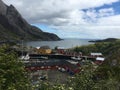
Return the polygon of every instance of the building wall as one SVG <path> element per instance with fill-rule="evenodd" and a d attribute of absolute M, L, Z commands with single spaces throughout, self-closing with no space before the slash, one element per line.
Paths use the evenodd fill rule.
<path fill-rule="evenodd" d="M 36 49 L 37 54 L 51 54 L 52 50 L 50 49 Z"/>

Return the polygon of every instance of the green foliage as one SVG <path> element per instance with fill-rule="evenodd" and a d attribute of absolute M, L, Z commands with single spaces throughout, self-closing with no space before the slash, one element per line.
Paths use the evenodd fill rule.
<path fill-rule="evenodd" d="M 94 71 L 92 65 L 90 64 L 87 66 L 83 67 L 83 68 L 82 72 L 77 75 L 72 79 L 71 80 L 71 86 L 69 86 L 73 88 L 73 90 L 118 90 L 120 89 L 120 85 L 119 82 L 120 84 L 120 79 L 117 78 L 119 78 L 120 68 L 116 67 L 106 67 L 108 66 L 100 67 L 98 68 L 97 71 Z M 118 70 L 118 74 L 116 71 L 114 70 Z M 101 73 L 100 71 L 99 69 L 101 69 Z M 98 70 L 100 72 L 97 72 Z M 104 71 L 104 75 L 103 73 Z"/>
<path fill-rule="evenodd" d="M 96 82 L 92 84 L 92 88 L 93 86 L 92 90 L 119 90 L 120 88 L 120 76 L 119 78 L 120 74 L 120 56 L 119 58 L 120 52 L 120 40 L 118 40 L 114 42 L 102 42 L 96 43 L 92 45 L 77 47 L 74 48 L 74 50 L 80 52 L 80 51 L 87 55 L 91 52 L 100 52 L 104 54 L 102 55 L 104 55 L 106 59 L 102 65 L 97 68 L 95 72 L 92 73 L 94 73 L 93 77 L 96 77 L 96 81 L 95 79 L 93 82 L 95 81 Z M 89 78 L 89 74 L 91 73 L 85 73 L 87 74 L 85 75 L 83 76 L 80 75 L 76 80 L 75 82 L 76 84 L 76 81 L 80 83 L 83 79 L 84 81 L 82 83 L 85 81 L 84 78 L 80 79 L 82 78 L 78 78 L 81 77 L 87 77 L 85 76 L 87 75 Z M 92 81 L 91 79 L 91 78 L 88 79 L 86 78 L 85 79 Z M 84 90 L 88 90 L 88 89 L 82 89 Z M 81 84 L 78 84 L 79 88 L 80 87 L 79 85 Z M 89 88 L 89 90 L 92 89 L 90 88 Z M 87 82 L 86 86 L 88 84 Z M 91 87 L 91 84 L 90 85 Z"/>
<path fill-rule="evenodd" d="M 29 82 L 26 71 L 25 72 L 23 64 L 18 60 L 18 58 L 15 53 L 10 51 L 6 49 L 7 47 L 5 46 L 1 47 L 0 50 L 0 90 L 37 90 L 35 89 L 40 90 L 119 90 L 120 88 L 120 66 L 120 57 L 119 59 L 120 51 L 120 41 L 117 41 L 113 43 L 112 42 L 102 43 L 104 42 L 94 44 L 94 45 L 85 46 L 77 47 L 74 50 L 78 52 L 83 52 L 83 54 L 87 54 L 87 55 L 91 52 L 100 52 L 104 54 L 106 58 L 105 62 L 100 66 L 96 69 L 94 69 L 94 67 L 92 63 L 88 62 L 86 62 L 86 65 L 82 66 L 82 71 L 78 74 L 69 79 L 67 83 L 66 84 L 54 83 L 54 84 L 50 82 L 45 81 L 41 81 L 37 84 L 35 85 L 31 85 Z"/>
<path fill-rule="evenodd" d="M 82 52 L 83 54 L 88 55 L 92 52 L 97 52 L 98 50 L 95 45 L 90 45 L 86 46 L 82 46 L 78 47 L 78 46 L 74 48 L 74 51 L 78 52 Z"/>
<path fill-rule="evenodd" d="M 97 80 L 95 86 L 94 85 L 95 89 L 96 90 L 119 90 L 120 88 L 120 83 L 119 85 L 120 81 L 120 76 L 119 78 L 120 71 L 120 67 L 119 67 L 114 66 L 116 67 L 112 66 L 114 67 L 107 66 L 101 66 L 103 67 L 99 67 L 95 73 L 96 76 L 97 74 L 97 78 L 100 80 Z"/>
<path fill-rule="evenodd" d="M 116 52 L 116 50 L 120 49 L 120 41 L 118 40 L 114 42 L 100 42 L 93 44 L 85 46 L 79 46 L 78 48 L 78 46 L 73 49 L 75 51 L 80 52 L 84 52 L 82 53 L 87 55 L 91 52 L 100 52 L 106 55 L 112 54 L 112 52 Z"/>
<path fill-rule="evenodd" d="M 74 90 L 72 89 L 69 87 L 68 87 L 64 84 L 58 84 L 60 83 L 53 84 L 49 82 L 40 81 L 39 83 L 34 86 L 35 89 L 42 90 Z"/>
<path fill-rule="evenodd" d="M 83 69 L 86 71 L 83 71 L 75 76 L 71 81 L 72 85 L 72 86 L 74 89 L 75 90 L 93 90 L 94 82 L 92 78 L 93 76 L 93 74 L 91 70 L 89 70 Z"/>
<path fill-rule="evenodd" d="M 24 69 L 23 63 L 21 63 L 18 59 L 17 55 L 13 52 L 12 51 L 8 52 L 5 51 L 7 51 L 7 47 L 6 46 L 2 46 L 1 48 L 0 46 L 0 90 L 31 90 L 26 88 L 28 88 L 30 84 L 29 85 L 29 81 L 27 77 L 27 74 Z"/>

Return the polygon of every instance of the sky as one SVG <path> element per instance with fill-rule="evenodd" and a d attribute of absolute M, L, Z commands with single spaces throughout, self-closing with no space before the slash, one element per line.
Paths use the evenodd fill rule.
<path fill-rule="evenodd" d="M 8 5 L 12 4 L 13 5 L 15 6 L 20 13 L 27 21 L 29 23 L 42 29 L 43 31 L 57 34 L 59 37 L 64 38 L 76 38 L 91 39 L 95 39 L 114 38 L 120 38 L 120 0 L 4 0 L 4 2 Z"/>

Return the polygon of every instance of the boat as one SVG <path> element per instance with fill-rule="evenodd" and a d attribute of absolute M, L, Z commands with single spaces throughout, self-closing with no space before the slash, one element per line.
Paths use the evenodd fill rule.
<path fill-rule="evenodd" d="M 78 56 L 77 57 L 73 56 L 75 57 L 71 57 L 71 59 L 76 60 L 80 60 L 83 59 Z"/>
<path fill-rule="evenodd" d="M 40 59 L 48 59 L 48 57 L 42 56 L 41 55 Z"/>

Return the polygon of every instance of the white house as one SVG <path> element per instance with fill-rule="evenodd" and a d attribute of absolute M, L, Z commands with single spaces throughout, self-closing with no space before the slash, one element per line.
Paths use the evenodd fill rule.
<path fill-rule="evenodd" d="M 102 56 L 102 53 L 92 53 L 89 55 L 94 56 Z"/>
<path fill-rule="evenodd" d="M 102 57 L 97 57 L 96 60 L 99 61 L 104 61 L 106 59 Z"/>

